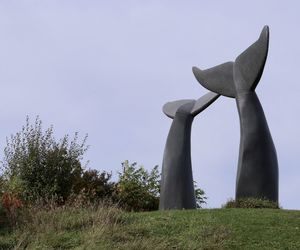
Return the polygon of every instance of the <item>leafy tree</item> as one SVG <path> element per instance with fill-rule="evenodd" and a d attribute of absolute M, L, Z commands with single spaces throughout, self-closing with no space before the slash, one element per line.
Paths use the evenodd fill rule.
<path fill-rule="evenodd" d="M 4 150 L 4 157 L 1 163 L 3 172 L 0 176 L 0 191 L 4 193 L 6 207 L 10 208 L 11 204 L 18 209 L 19 200 L 24 201 L 46 201 L 55 198 L 62 203 L 75 201 L 90 202 L 96 202 L 100 200 L 107 199 L 117 202 L 124 208 L 131 211 L 149 211 L 158 209 L 160 188 L 160 174 L 157 165 L 151 171 L 147 171 L 143 166 L 137 166 L 137 162 L 131 164 L 127 161 L 122 163 L 122 170 L 119 174 L 117 183 L 111 182 L 111 174 L 104 171 L 102 172 L 92 169 L 84 170 L 81 163 L 84 154 L 88 148 L 85 144 L 87 136 L 79 143 L 77 132 L 72 140 L 66 135 L 58 141 L 55 140 L 53 133 L 53 126 L 45 130 L 42 129 L 42 123 L 38 116 L 34 124 L 30 124 L 29 118 L 27 117 L 25 126 L 23 126 L 21 131 L 7 139 L 7 144 Z M 197 206 L 200 207 L 204 203 L 206 199 L 204 191 L 195 186 L 195 191 Z"/>
<path fill-rule="evenodd" d="M 102 172 L 99 171 L 94 169 L 89 169 L 85 171 L 84 171 L 79 182 L 78 182 L 74 188 L 74 193 L 76 194 L 80 193 L 84 195 L 86 200 L 93 203 L 104 199 L 113 200 L 113 196 L 115 188 L 115 183 L 110 180 L 112 176 L 112 174 L 104 171 Z"/>
<path fill-rule="evenodd" d="M 128 210 L 139 211 L 149 211 L 158 209 L 159 201 L 159 185 L 160 175 L 158 170 L 158 166 L 156 166 L 149 172 L 142 166 L 137 166 L 137 163 L 132 163 L 131 165 L 128 161 L 122 162 L 123 171 L 119 175 L 119 180 L 116 186 L 116 197 L 122 207 Z"/>
<path fill-rule="evenodd" d="M 116 185 L 116 197 L 119 202 L 121 206 L 128 210 L 139 211 L 148 211 L 157 210 L 159 205 L 160 185 L 160 179 L 161 175 L 158 169 L 158 166 L 156 166 L 149 172 L 145 170 L 143 166 L 137 166 L 137 163 L 135 162 L 131 164 L 127 161 L 122 163 L 122 171 L 119 175 L 119 180 Z M 201 208 L 204 203 L 205 205 L 207 197 L 202 189 L 198 188 L 196 182 L 194 183 L 195 189 L 196 202 L 197 208 Z"/>
<path fill-rule="evenodd" d="M 14 189 L 22 190 L 21 195 L 24 200 L 49 199 L 56 197 L 65 201 L 72 191 L 75 185 L 80 180 L 83 170 L 81 163 L 82 158 L 88 147 L 85 145 L 87 136 L 79 144 L 78 139 L 78 133 L 75 133 L 74 139 L 70 140 L 68 134 L 57 142 L 54 137 L 53 132 L 53 125 L 43 132 L 42 127 L 42 122 L 37 116 L 34 124 L 30 124 L 29 118 L 27 117 L 25 126 L 23 126 L 21 131 L 7 139 L 7 144 L 4 150 L 4 158 L 2 162 L 3 174 L 3 178 L 8 189 L 12 186 L 18 186 Z"/>

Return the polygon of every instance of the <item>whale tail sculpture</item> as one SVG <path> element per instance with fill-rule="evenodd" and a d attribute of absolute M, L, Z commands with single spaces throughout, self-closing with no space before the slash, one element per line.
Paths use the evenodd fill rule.
<path fill-rule="evenodd" d="M 171 102 L 167 102 L 163 107 L 163 111 L 165 115 L 172 119 L 174 119 L 177 112 L 178 111 L 179 113 L 181 109 L 182 110 L 186 111 L 187 115 L 192 115 L 190 116 L 194 117 L 200 113 L 216 100 L 219 96 L 220 95 L 212 92 L 210 92 L 198 99 L 197 101 L 193 99 L 187 99 L 179 100 Z"/>
<path fill-rule="evenodd" d="M 254 91 L 261 77 L 268 53 L 269 37 L 269 30 L 268 26 L 265 26 L 262 31 L 258 40 L 249 47 L 236 58 L 235 62 L 227 62 L 209 69 L 201 70 L 197 67 L 193 67 L 193 72 L 196 78 L 202 86 L 216 93 L 229 97 L 236 97 L 237 94 L 246 90 L 250 90 Z"/>
<path fill-rule="evenodd" d="M 262 107 L 256 94 L 255 89 L 261 77 L 268 53 L 269 37 L 269 31 L 268 26 L 265 26 L 262 31 L 258 40 L 249 47 L 236 58 L 235 62 L 228 62 L 209 69 L 203 70 L 193 67 L 193 73 L 200 84 L 209 90 L 225 96 L 235 98 L 240 118 L 241 134 L 239 155 L 236 188 L 236 199 L 248 197 L 263 198 L 278 202 L 278 165 L 276 151 L 267 123 Z"/>
<path fill-rule="evenodd" d="M 169 117 L 173 119 L 173 121 L 168 135 L 164 153 L 162 168 L 162 173 L 160 199 L 159 209 L 163 210 L 172 209 L 191 209 L 196 208 L 194 185 L 192 174 L 192 169 L 190 147 L 191 128 L 194 117 L 205 109 L 217 99 L 219 95 L 211 92 L 199 98 L 197 101 L 189 99 L 170 102 L 166 103 L 163 107 L 163 112 Z"/>

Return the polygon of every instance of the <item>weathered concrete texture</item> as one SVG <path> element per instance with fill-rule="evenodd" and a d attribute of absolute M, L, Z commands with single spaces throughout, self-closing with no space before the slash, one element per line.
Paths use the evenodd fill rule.
<path fill-rule="evenodd" d="M 196 208 L 196 204 L 191 160 L 191 144 L 190 140 L 192 123 L 195 116 L 201 112 L 217 99 L 220 95 L 213 93 L 208 93 L 196 101 L 194 100 L 182 100 L 168 103 L 163 106 L 163 111 L 168 117 L 173 118 L 173 121 L 168 135 L 164 153 L 162 169 L 161 188 L 159 210 L 175 209 L 192 209 Z"/>
<path fill-rule="evenodd" d="M 236 98 L 237 105 L 239 113 L 241 130 L 240 149 L 238 165 L 238 170 L 236 184 L 236 198 L 250 197 L 265 198 L 277 202 L 278 200 L 278 166 L 276 152 L 275 148 L 267 123 L 262 107 L 255 92 L 240 93 Z"/>
<path fill-rule="evenodd" d="M 228 62 L 207 70 L 203 70 L 193 67 L 193 71 L 196 78 L 203 86 L 212 91 L 230 97 L 235 97 L 240 119 L 241 132 L 239 158 L 236 185 L 236 199 L 248 197 L 259 198 L 265 198 L 273 201 L 278 202 L 278 164 L 275 147 L 272 139 L 262 107 L 256 94 L 255 89 L 261 77 L 268 53 L 269 35 L 269 29 L 265 25 L 258 40 L 236 58 L 235 62 Z"/>

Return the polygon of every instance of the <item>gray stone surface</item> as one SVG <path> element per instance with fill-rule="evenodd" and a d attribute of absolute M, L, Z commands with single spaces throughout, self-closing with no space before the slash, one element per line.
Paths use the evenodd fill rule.
<path fill-rule="evenodd" d="M 247 197 L 260 198 L 265 198 L 273 201 L 278 202 L 278 165 L 275 147 L 271 136 L 263 110 L 255 91 L 255 89 L 261 77 L 268 53 L 269 35 L 269 31 L 268 26 L 265 26 L 262 31 L 258 40 L 254 43 L 236 58 L 235 62 L 228 62 L 206 70 L 201 70 L 193 66 L 193 71 L 196 78 L 205 88 L 222 95 L 235 98 L 240 118 L 241 134 L 237 176 L 236 185 L 236 199 Z"/>
<path fill-rule="evenodd" d="M 189 100 L 182 100 L 166 103 L 163 107 L 163 112 L 169 117 L 173 119 L 173 121 L 167 138 L 163 160 L 162 171 L 161 188 L 159 210 L 177 209 L 192 209 L 196 208 L 194 185 L 192 173 L 191 154 L 190 150 L 191 146 L 190 140 L 192 123 L 195 116 L 205 109 L 219 97 L 219 95 L 211 92 L 198 99 L 197 101 L 188 99 Z"/>

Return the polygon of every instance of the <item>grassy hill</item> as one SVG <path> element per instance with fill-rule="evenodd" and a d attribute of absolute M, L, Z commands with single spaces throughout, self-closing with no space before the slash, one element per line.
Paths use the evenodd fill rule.
<path fill-rule="evenodd" d="M 14 230 L 8 226 L 0 219 L 1 226 L 0 231 L 0 249 L 140 249 L 262 249 L 300 249 L 300 211 L 296 211 L 265 209 L 206 209 L 190 211 L 179 211 L 128 213 L 113 207 L 100 206 L 96 208 L 77 208 L 71 207 L 48 209 L 50 210 L 33 209 L 23 216 L 23 220 Z"/>

